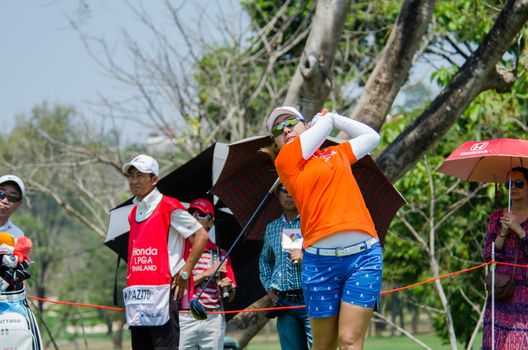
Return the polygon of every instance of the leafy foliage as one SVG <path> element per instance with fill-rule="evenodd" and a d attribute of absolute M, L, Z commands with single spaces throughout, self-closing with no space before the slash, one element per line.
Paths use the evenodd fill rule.
<path fill-rule="evenodd" d="M 449 154 L 462 143 L 469 140 L 479 140 L 505 137 L 518 138 L 520 134 L 519 125 L 526 122 L 524 99 L 515 97 L 524 84 L 517 82 L 511 94 L 498 95 L 491 92 L 483 93 L 477 97 L 449 133 L 445 135 L 409 173 L 397 183 L 397 187 L 409 203 L 400 213 L 393 223 L 387 236 L 384 254 L 385 267 L 384 280 L 393 286 L 403 286 L 433 277 L 432 260 L 436 259 L 440 267 L 439 275 L 461 270 L 483 262 L 482 251 L 488 216 L 493 210 L 505 205 L 505 196 L 495 192 L 494 185 L 480 185 L 473 183 L 464 183 L 435 171 Z M 480 306 L 484 303 L 483 271 L 479 270 L 442 280 L 442 285 L 446 292 L 457 336 L 460 341 L 468 342 L 479 317 L 480 309 L 474 309 L 470 303 Z M 442 309 L 434 285 L 425 285 L 403 293 L 409 307 L 418 301 L 435 310 Z M 382 131 L 383 143 L 389 143 L 415 115 L 415 110 L 407 115 L 403 114 L 385 124 Z M 433 315 L 435 329 L 447 340 L 446 318 L 442 311 Z M 418 236 L 413 236 L 412 229 Z"/>
<path fill-rule="evenodd" d="M 197 41 L 191 45 L 203 45 L 195 52 L 191 63 L 178 56 L 177 47 L 138 11 L 138 15 L 157 36 L 159 50 L 144 50 L 131 40 L 130 51 L 134 54 L 135 70 L 129 74 L 111 59 L 109 66 L 119 81 L 130 83 L 138 94 L 127 100 L 122 112 L 128 119 L 131 114 L 148 114 L 156 127 L 173 141 L 175 150 L 171 156 L 174 167 L 215 141 L 235 141 L 264 130 L 263 121 L 271 108 L 282 101 L 301 57 L 317 1 L 308 0 L 284 2 L 257 0 L 242 3 L 252 25 L 251 29 L 227 42 L 210 45 Z M 108 210 L 127 197 L 124 178 L 118 173 L 125 155 L 145 151 L 142 145 L 123 146 L 116 130 L 106 133 L 97 132 L 79 116 L 73 107 L 42 105 L 35 107 L 28 118 L 19 117 L 15 129 L 0 141 L 0 154 L 4 168 L 21 175 L 30 184 L 26 210 L 14 217 L 35 242 L 35 274 L 31 285 L 41 296 L 53 295 L 60 299 L 110 305 L 114 283 L 109 272 L 113 269 L 115 258 L 108 249 L 98 249 L 101 234 L 105 231 Z M 456 124 L 396 186 L 408 201 L 391 227 L 386 241 L 384 281 L 386 285 L 397 287 L 481 263 L 482 240 L 488 215 L 504 198 L 496 197 L 494 186 L 463 183 L 436 172 L 438 166 L 462 141 L 507 137 L 525 137 L 528 123 L 527 75 L 522 69 L 528 64 L 523 34 L 502 59 L 501 65 L 517 68 L 518 79 L 510 94 L 499 95 L 491 91 L 480 94 L 458 120 Z M 334 64 L 332 93 L 327 106 L 344 114 L 352 108 L 361 88 L 372 70 L 398 17 L 402 1 L 393 0 L 352 1 L 343 34 L 340 38 Z M 492 26 L 504 0 L 441 0 L 436 2 L 433 21 L 417 61 L 430 63 L 427 67 L 436 85 L 445 86 Z M 478 310 L 483 301 L 481 271 L 456 276 L 434 285 L 425 285 L 401 293 L 410 310 L 420 305 L 429 313 L 439 334 L 447 338 L 446 314 L 452 313 L 456 335 L 467 342 L 478 317 Z M 394 108 L 381 132 L 383 140 L 378 152 L 392 142 L 430 103 L 432 93 L 426 83 L 409 81 L 403 104 Z M 88 325 L 103 320 L 111 330 L 113 321 L 122 320 L 122 314 L 73 309 L 63 306 L 50 306 L 46 316 L 53 332 L 60 332 L 63 324 Z M 169 12 L 175 9 L 167 2 Z M 441 299 L 444 292 L 448 303 Z"/>

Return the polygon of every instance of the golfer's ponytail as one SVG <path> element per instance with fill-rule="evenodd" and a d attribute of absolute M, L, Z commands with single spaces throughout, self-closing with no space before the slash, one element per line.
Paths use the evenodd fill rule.
<path fill-rule="evenodd" d="M 278 146 L 274 143 L 273 144 L 267 147 L 261 148 L 259 151 L 264 153 L 268 155 L 274 163 L 279 151 L 279 150 Z"/>

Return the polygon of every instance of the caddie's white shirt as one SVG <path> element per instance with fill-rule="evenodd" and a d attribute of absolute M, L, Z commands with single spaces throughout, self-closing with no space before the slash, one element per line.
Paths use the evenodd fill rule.
<path fill-rule="evenodd" d="M 168 242 L 169 261 L 172 277 L 182 268 L 185 263 L 183 258 L 185 239 L 187 238 L 202 228 L 202 225 L 191 215 L 185 210 L 181 209 L 177 209 L 171 213 L 171 218 Z M 163 196 L 155 187 L 153 191 L 140 201 L 135 197 L 133 202 L 137 207 L 135 220 L 139 222 L 146 220 L 154 211 L 160 202 Z"/>
<path fill-rule="evenodd" d="M 0 227 L 0 232 L 6 232 L 10 234 L 16 239 L 25 235 L 24 232 L 9 219 L 8 219 L 4 225 Z"/>

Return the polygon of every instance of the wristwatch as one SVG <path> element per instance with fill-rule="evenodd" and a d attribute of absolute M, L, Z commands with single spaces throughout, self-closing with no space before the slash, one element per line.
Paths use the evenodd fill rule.
<path fill-rule="evenodd" d="M 188 272 L 182 270 L 182 271 L 179 272 L 180 277 L 185 281 L 189 280 L 189 276 L 190 277 Z"/>

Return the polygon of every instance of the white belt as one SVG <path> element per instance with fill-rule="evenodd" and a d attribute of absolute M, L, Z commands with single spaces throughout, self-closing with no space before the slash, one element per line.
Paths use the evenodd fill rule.
<path fill-rule="evenodd" d="M 374 244 L 378 242 L 378 238 L 371 238 L 366 241 L 348 247 L 342 248 L 334 248 L 336 249 L 329 248 L 325 248 L 307 247 L 304 251 L 309 253 L 324 256 L 331 256 L 340 257 L 347 256 L 359 253 L 370 249 Z"/>

